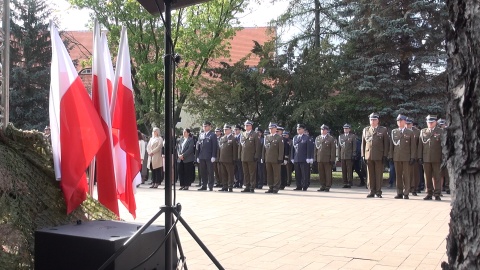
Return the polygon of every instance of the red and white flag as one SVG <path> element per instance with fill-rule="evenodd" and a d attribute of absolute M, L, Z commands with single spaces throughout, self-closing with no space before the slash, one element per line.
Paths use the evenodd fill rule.
<path fill-rule="evenodd" d="M 85 171 L 105 139 L 105 135 L 99 117 L 85 88 L 73 65 L 70 57 L 55 27 L 51 24 L 52 55 L 51 70 L 51 84 L 49 96 L 49 112 L 53 155 L 56 179 L 61 180 L 61 187 L 67 207 L 67 214 L 71 213 L 86 199 L 87 185 Z"/>
<path fill-rule="evenodd" d="M 119 198 L 135 219 L 136 204 L 134 194 L 134 180 L 136 175 L 140 172 L 141 168 L 140 150 L 139 149 L 134 101 L 134 96 L 131 76 L 130 55 L 128 45 L 128 40 L 125 27 L 122 28 L 119 49 L 116 65 L 114 87 L 113 91 L 111 108 L 112 112 L 112 132 L 114 140 L 115 162 L 115 170 L 117 182 L 117 190 Z"/>
<path fill-rule="evenodd" d="M 106 74 L 105 72 L 107 82 L 108 96 L 109 106 L 111 106 L 111 101 L 113 90 L 113 85 L 115 76 L 113 68 L 112 60 L 107 40 L 105 33 L 101 33 L 101 39 L 103 43 L 103 65 L 104 63 Z"/>
<path fill-rule="evenodd" d="M 92 101 L 97 112 L 100 117 L 103 130 L 106 135 L 106 139 L 99 150 L 96 155 L 96 166 L 97 192 L 99 202 L 116 214 L 119 218 L 119 212 L 115 177 L 113 157 L 113 142 L 111 130 L 111 122 L 109 98 L 108 88 L 106 75 L 107 73 L 107 66 L 105 62 L 103 37 L 100 36 L 100 28 L 97 21 L 95 21 L 94 32 L 93 64 L 92 67 Z"/>

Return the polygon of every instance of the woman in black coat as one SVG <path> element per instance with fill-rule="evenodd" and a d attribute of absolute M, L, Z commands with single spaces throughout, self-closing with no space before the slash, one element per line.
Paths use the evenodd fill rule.
<path fill-rule="evenodd" d="M 188 190 L 190 185 L 194 180 L 194 164 L 195 156 L 194 152 L 195 144 L 193 138 L 192 138 L 190 129 L 185 128 L 183 132 L 183 137 L 179 141 L 177 145 L 177 166 L 178 176 L 180 183 L 180 190 Z"/>

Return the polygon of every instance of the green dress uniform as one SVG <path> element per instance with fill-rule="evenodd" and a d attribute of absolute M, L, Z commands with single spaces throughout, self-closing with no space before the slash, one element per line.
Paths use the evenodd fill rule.
<path fill-rule="evenodd" d="M 281 164 L 283 163 L 284 155 L 284 146 L 282 136 L 275 134 L 271 134 L 264 137 L 264 144 L 262 158 L 265 163 L 266 167 L 267 184 L 269 187 L 269 191 L 266 193 L 278 193 L 280 186 L 280 182 L 281 178 L 280 174 L 281 170 Z"/>
<path fill-rule="evenodd" d="M 221 178 L 223 181 L 223 186 L 222 191 L 227 191 L 227 186 L 229 191 L 233 191 L 234 175 L 234 163 L 237 159 L 238 155 L 238 144 L 233 134 L 224 135 L 224 136 L 220 138 L 219 143 L 219 162 L 221 169 Z"/>
<path fill-rule="evenodd" d="M 398 128 L 392 130 L 391 134 L 389 158 L 393 159 L 394 164 L 395 168 L 397 196 L 395 198 L 403 198 L 407 199 L 411 188 L 410 179 L 410 171 L 411 165 L 415 164 L 416 150 L 415 136 L 413 131 L 409 129 L 405 128 L 402 129 Z"/>
<path fill-rule="evenodd" d="M 367 165 L 368 185 L 370 192 L 369 197 L 376 195 L 380 197 L 382 193 L 381 187 L 382 189 L 384 166 L 383 161 L 388 156 L 389 148 L 389 142 L 388 131 L 386 127 L 380 126 L 375 127 L 370 126 L 363 128 L 362 136 L 361 155 L 365 160 Z"/>
<path fill-rule="evenodd" d="M 320 183 L 322 187 L 317 191 L 327 191 L 331 188 L 332 182 L 332 166 L 334 165 L 336 158 L 336 147 L 337 143 L 334 137 L 328 134 L 317 136 L 315 140 L 314 159 L 317 163 Z"/>
<path fill-rule="evenodd" d="M 441 192 L 441 172 L 442 150 L 441 141 L 444 134 L 444 130 L 438 127 L 432 129 L 426 128 L 422 129 L 420 134 L 418 147 L 417 154 L 419 160 L 423 163 L 425 182 L 427 189 L 427 196 L 440 196 Z"/>
<path fill-rule="evenodd" d="M 239 156 L 242 162 L 243 171 L 244 175 L 244 185 L 247 187 L 242 191 L 246 192 L 248 191 L 253 192 L 256 186 L 256 163 L 261 157 L 262 151 L 261 147 L 261 143 L 257 133 L 252 130 L 249 132 L 247 131 L 243 132 L 240 138 Z"/>
<path fill-rule="evenodd" d="M 341 134 L 338 139 L 338 151 L 337 155 L 341 163 L 342 176 L 343 182 L 345 186 L 350 187 L 353 185 L 353 161 L 355 158 L 355 154 L 357 150 L 357 145 L 356 143 L 357 135 L 350 133 L 346 134 Z"/>

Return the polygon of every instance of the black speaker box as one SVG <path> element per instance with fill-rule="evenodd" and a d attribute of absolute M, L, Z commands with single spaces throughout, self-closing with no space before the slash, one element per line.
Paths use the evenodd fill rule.
<path fill-rule="evenodd" d="M 68 225 L 46 228 L 35 231 L 35 270 L 83 270 L 98 269 L 104 263 L 142 226 L 138 224 L 116 221 L 90 221 L 77 225 Z M 165 254 L 165 243 L 147 262 L 141 263 L 159 247 L 165 235 L 165 230 L 163 226 L 152 225 L 148 228 L 130 244 L 124 252 L 111 263 L 107 269 L 123 270 L 124 269 L 165 270 L 164 258 Z M 177 258 L 175 239 L 173 239 L 172 264 L 171 269 L 175 269 Z M 135 268 L 140 263 L 141 265 Z"/>

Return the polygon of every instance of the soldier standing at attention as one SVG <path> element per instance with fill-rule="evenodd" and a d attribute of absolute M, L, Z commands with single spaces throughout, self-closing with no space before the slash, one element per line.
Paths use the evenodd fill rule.
<path fill-rule="evenodd" d="M 309 172 L 310 166 L 313 162 L 313 146 L 310 142 L 310 137 L 304 134 L 305 128 L 304 124 L 297 124 L 297 135 L 293 138 L 291 150 L 291 161 L 294 165 L 296 183 L 297 187 L 293 190 L 299 191 L 300 190 L 307 191 L 309 183 Z"/>
<path fill-rule="evenodd" d="M 240 158 L 237 153 L 236 161 L 234 163 L 234 168 L 235 182 L 236 180 L 234 187 L 237 188 L 242 188 L 243 186 L 243 174 L 242 163 Z M 242 129 L 240 125 L 236 125 L 234 130 L 235 134 L 234 135 L 237 142 L 237 145 L 240 145 L 240 140 Z"/>
<path fill-rule="evenodd" d="M 367 198 L 373 198 L 376 194 L 378 198 L 382 198 L 382 187 L 384 166 L 383 161 L 386 163 L 389 149 L 389 141 L 387 128 L 379 125 L 379 117 L 377 113 L 373 113 L 369 115 L 370 125 L 364 128 L 362 134 L 361 154 L 367 165 L 368 185 L 370 192 Z"/>
<path fill-rule="evenodd" d="M 400 114 L 397 117 L 397 124 L 398 128 L 392 130 L 391 135 L 389 157 L 388 155 L 389 160 L 393 159 L 396 176 L 396 185 L 397 195 L 393 198 L 398 199 L 409 199 L 409 193 L 411 189 L 410 178 L 410 168 L 415 162 L 416 146 L 414 132 L 406 127 L 406 116 Z"/>
<path fill-rule="evenodd" d="M 410 168 L 410 178 L 411 190 L 410 190 L 413 196 L 417 196 L 417 190 L 419 189 L 420 177 L 420 165 L 416 161 Z M 420 131 L 418 128 L 413 125 L 413 119 L 407 117 L 406 122 L 406 128 L 413 131 L 415 139 L 414 139 L 416 147 L 418 147 L 418 146 Z M 416 154 L 414 158 L 417 158 Z"/>
<path fill-rule="evenodd" d="M 341 161 L 342 175 L 344 185 L 343 188 L 350 188 L 353 184 L 353 163 L 356 158 L 357 145 L 356 140 L 357 138 L 355 134 L 350 133 L 351 127 L 348 123 L 343 125 L 344 134 L 340 135 L 338 139 L 338 157 Z"/>
<path fill-rule="evenodd" d="M 264 144 L 262 156 L 263 162 L 265 163 L 267 180 L 267 184 L 269 188 L 265 193 L 278 193 L 280 186 L 280 173 L 281 167 L 280 167 L 283 162 L 284 154 L 284 147 L 283 140 L 281 135 L 277 134 L 277 125 L 274 123 L 270 123 L 269 126 L 270 135 L 265 136 L 264 140 Z"/>
<path fill-rule="evenodd" d="M 218 158 L 217 158 L 213 164 L 214 170 L 215 183 L 214 187 L 222 187 L 221 168 Z M 217 142 L 219 142 L 220 138 L 223 136 L 222 131 L 220 128 L 216 128 L 215 130 L 215 134 L 217 138 Z M 219 152 L 220 150 L 217 146 L 217 157 L 219 156 Z"/>
<path fill-rule="evenodd" d="M 199 163 L 199 167 L 201 175 L 201 181 L 202 187 L 198 189 L 200 191 L 207 190 L 207 184 L 209 190 L 212 191 L 214 183 L 214 175 L 213 162 L 215 162 L 217 156 L 217 152 L 218 144 L 216 135 L 211 131 L 211 123 L 206 120 L 203 124 L 203 128 L 204 132 L 200 134 L 199 138 L 197 142 L 196 150 L 197 162 Z"/>
<path fill-rule="evenodd" d="M 219 161 L 221 176 L 222 181 L 223 179 L 222 188 L 218 191 L 226 191 L 233 192 L 234 172 L 234 163 L 238 156 L 238 144 L 235 138 L 232 133 L 231 126 L 226 124 L 225 124 L 223 128 L 225 135 L 219 139 Z"/>
<path fill-rule="evenodd" d="M 329 134 L 329 127 L 323 124 L 321 127 L 321 135 L 317 136 L 315 140 L 314 159 L 317 161 L 318 167 L 319 178 L 321 186 L 318 191 L 323 191 L 328 192 L 331 187 L 332 183 L 332 167 L 334 166 L 336 158 L 336 141 L 334 137 Z"/>
<path fill-rule="evenodd" d="M 421 130 L 417 153 L 419 163 L 423 165 L 427 190 L 427 195 L 423 200 L 432 200 L 432 195 L 434 195 L 436 200 L 441 200 L 440 196 L 441 194 L 441 171 L 442 151 L 441 142 L 444 130 L 436 126 L 437 117 L 434 115 L 428 115 L 426 118 L 427 125 L 428 127 Z"/>
<path fill-rule="evenodd" d="M 239 155 L 242 162 L 242 166 L 243 170 L 244 178 L 245 189 L 240 192 L 254 192 L 256 185 L 256 176 L 257 162 L 261 156 L 261 147 L 260 140 L 257 134 L 252 129 L 252 122 L 248 120 L 244 123 L 246 131 L 242 133 L 240 140 Z"/>
<path fill-rule="evenodd" d="M 450 194 L 450 181 L 448 171 L 445 164 L 442 164 L 441 171 L 442 183 L 441 185 L 446 193 L 446 194 Z M 440 119 L 436 122 L 438 122 L 439 129 L 440 128 L 445 130 L 447 128 L 445 119 Z"/>

